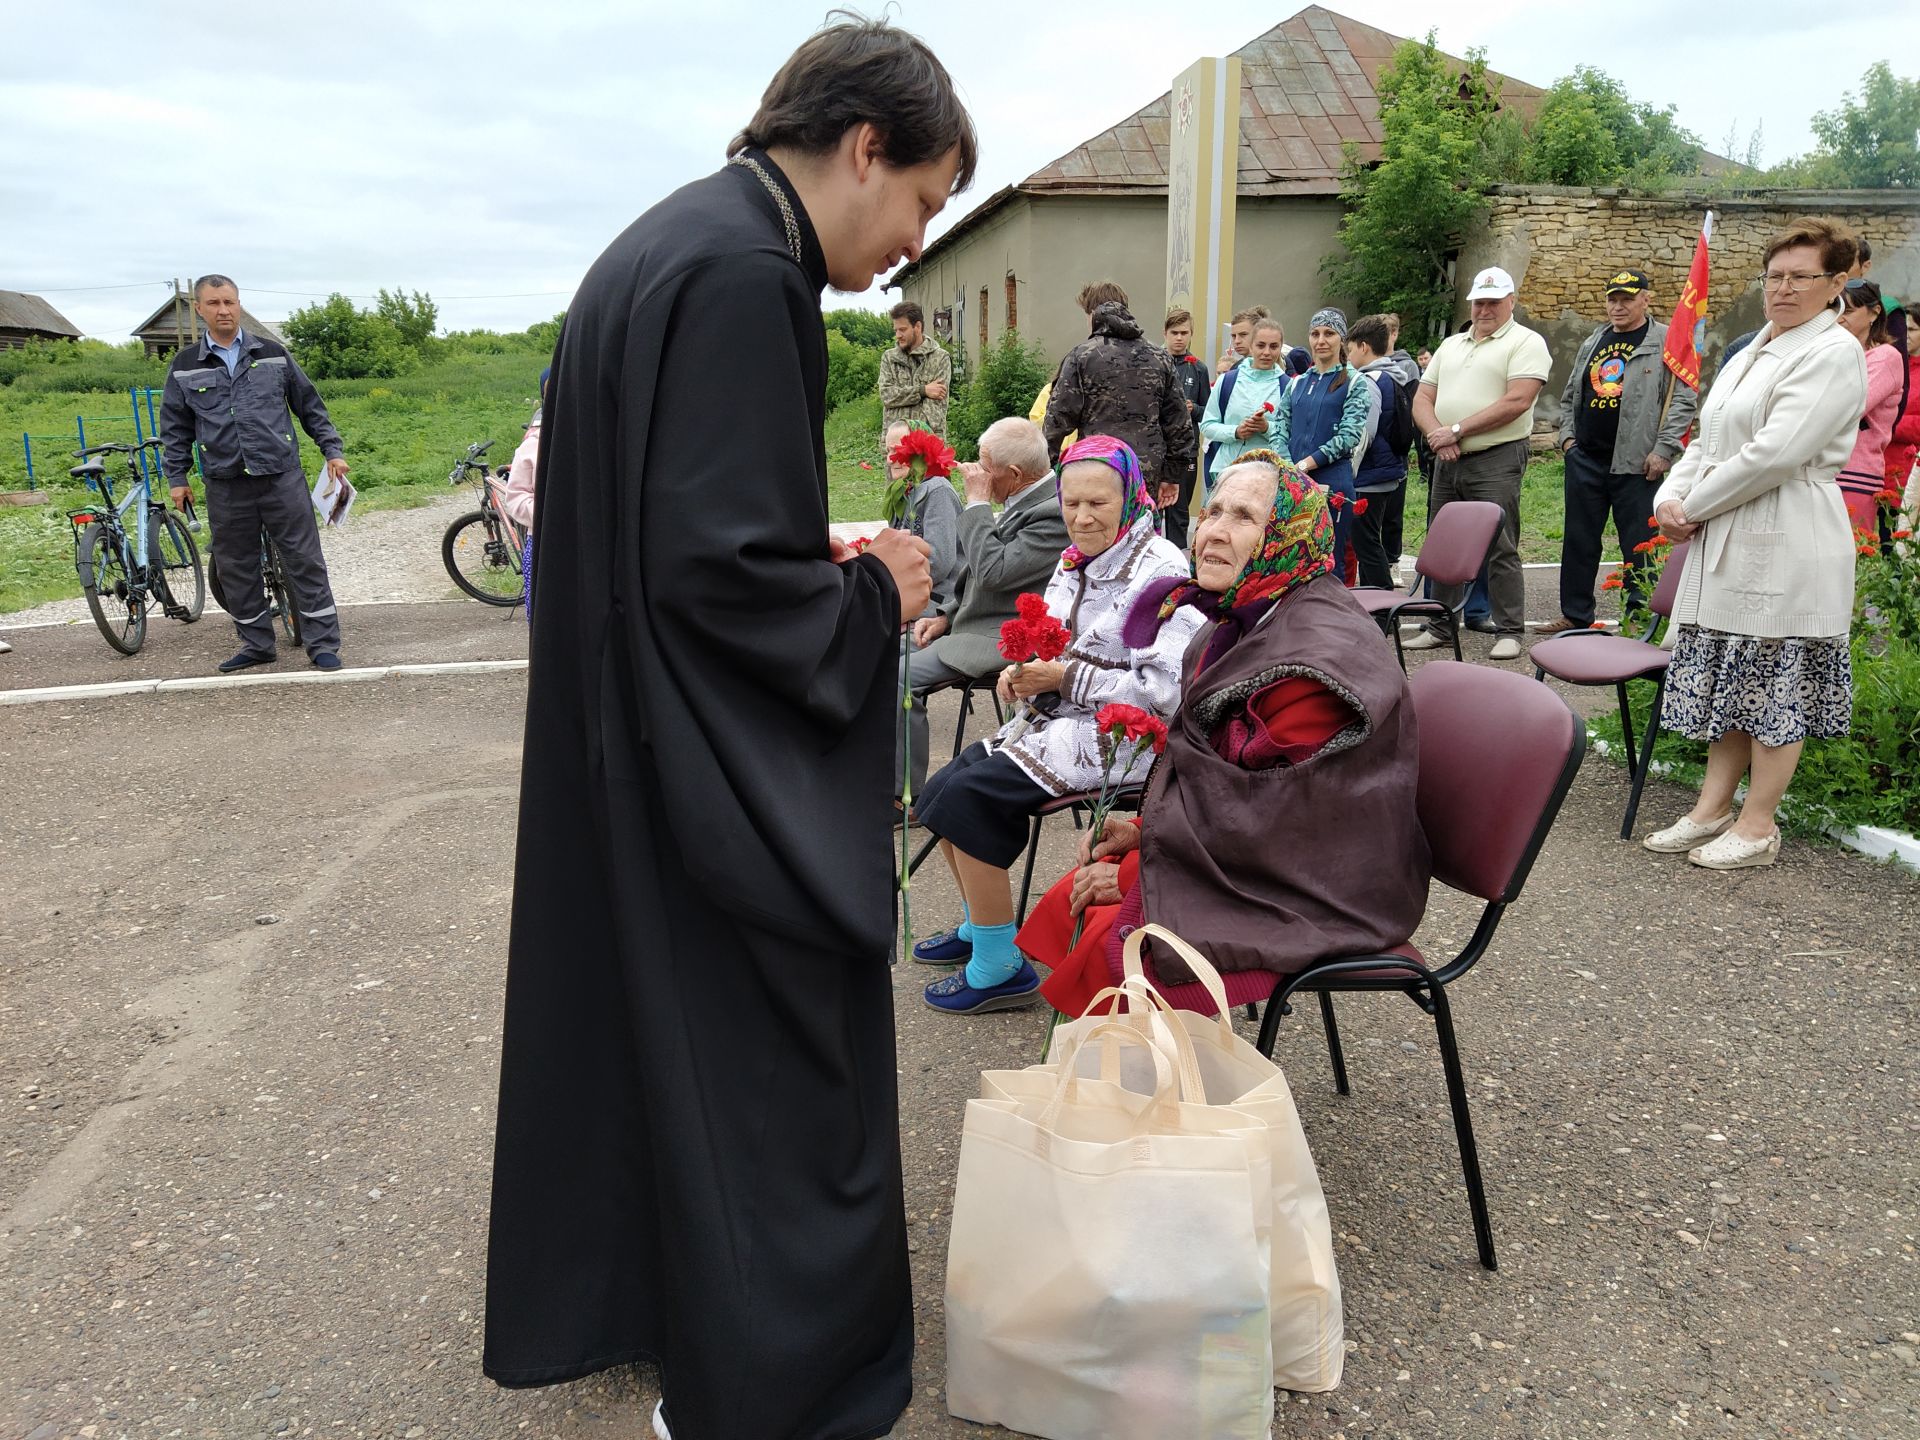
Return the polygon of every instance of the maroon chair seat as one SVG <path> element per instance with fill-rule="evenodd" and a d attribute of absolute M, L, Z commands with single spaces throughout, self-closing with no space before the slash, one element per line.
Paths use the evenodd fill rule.
<path fill-rule="evenodd" d="M 1405 658 L 1398 626 L 1403 619 L 1421 619 L 1442 629 L 1452 644 L 1456 661 L 1464 658 L 1459 634 L 1465 597 L 1454 607 L 1420 593 L 1424 582 L 1452 586 L 1468 586 L 1476 578 L 1505 516 L 1501 507 L 1490 502 L 1450 501 L 1434 515 L 1415 564 L 1416 576 L 1409 590 L 1355 589 L 1352 593 L 1391 637 L 1401 666 L 1405 670 Z"/>
<path fill-rule="evenodd" d="M 1546 639 L 1533 646 L 1528 655 L 1538 669 L 1570 683 L 1584 685 L 1612 684 L 1621 679 L 1654 678 L 1667 667 L 1670 657 L 1665 649 L 1636 638 L 1598 633 L 1575 632 Z"/>
<path fill-rule="evenodd" d="M 1586 687 L 1611 685 L 1615 690 L 1630 771 L 1630 794 L 1621 829 L 1621 839 L 1630 841 L 1639 803 L 1650 771 L 1664 700 L 1664 683 L 1671 653 L 1651 641 L 1662 619 L 1671 614 L 1689 545 L 1686 541 L 1674 546 L 1648 604 L 1651 619 L 1639 639 L 1595 630 L 1571 631 L 1536 643 L 1528 653 L 1539 681 L 1550 675 L 1568 684 Z M 1637 749 L 1627 684 L 1644 678 L 1657 681 L 1643 745 Z"/>
<path fill-rule="evenodd" d="M 1516 675 L 1457 662 L 1438 661 L 1422 666 L 1410 679 L 1419 733 L 1418 818 L 1430 845 L 1435 881 L 1485 902 L 1476 929 L 1460 952 L 1444 962 L 1429 960 L 1409 941 L 1386 953 L 1322 960 L 1290 976 L 1266 970 L 1223 973 L 1227 997 L 1234 1006 L 1265 1001 L 1258 1046 L 1272 1056 L 1280 1019 L 1291 1013 L 1290 997 L 1302 990 L 1317 992 L 1338 1093 L 1351 1094 L 1331 996 L 1338 991 L 1400 991 L 1413 1000 L 1435 1023 L 1480 1261 L 1489 1271 L 1498 1267 L 1447 989 L 1487 952 L 1506 908 L 1516 900 L 1584 758 L 1585 726 L 1553 691 Z M 1167 986 L 1154 984 L 1177 1007 L 1211 1013 L 1213 1004 L 1200 984 Z M 1487 756 L 1499 756 L 1499 784 L 1488 784 Z M 1142 964 L 1153 975 L 1150 949 Z"/>

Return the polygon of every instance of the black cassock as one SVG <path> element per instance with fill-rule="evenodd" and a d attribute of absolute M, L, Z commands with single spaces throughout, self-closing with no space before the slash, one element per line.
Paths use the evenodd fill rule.
<path fill-rule="evenodd" d="M 824 448 L 824 257 L 797 197 L 765 156 L 758 158 L 790 204 L 802 256 L 797 264 L 773 193 L 740 165 L 684 187 L 641 217 L 595 262 L 568 311 L 544 420 L 537 494 L 534 622 L 489 1249 L 484 1370 L 502 1385 L 544 1385 L 649 1356 L 659 1361 L 676 1440 L 842 1440 L 884 1434 L 911 1397 L 912 1312 L 902 1191 L 889 948 L 892 899 L 890 808 L 899 610 L 898 592 L 880 561 L 829 562 Z"/>

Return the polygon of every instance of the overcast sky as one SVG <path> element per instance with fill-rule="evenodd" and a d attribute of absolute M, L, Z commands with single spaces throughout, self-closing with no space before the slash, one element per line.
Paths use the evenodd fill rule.
<path fill-rule="evenodd" d="M 68 0 L 8 5 L 0 84 L 0 288 L 40 292 L 87 333 L 118 340 L 167 296 L 167 279 L 213 269 L 235 275 L 251 310 L 276 320 L 314 296 L 398 286 L 432 293 L 444 328 L 519 328 L 560 311 L 585 268 L 628 221 L 673 188 L 713 168 L 779 63 L 823 18 L 826 0 L 547 0 L 540 2 L 398 0 L 192 8 Z M 1483 47 L 1493 68 L 1543 86 L 1583 61 L 1610 71 L 1639 99 L 1667 104 L 1713 148 L 1762 124 L 1767 162 L 1809 148 L 1811 113 L 1835 105 L 1874 58 L 1920 55 L 1920 6 L 1906 0 L 1875 7 L 1769 0 L 1683 4 L 1653 0 L 1584 5 L 1513 0 L 1340 0 L 1337 10 L 1402 36 L 1434 27 L 1445 50 Z M 1151 101 L 1192 58 L 1230 53 L 1299 7 L 1190 0 L 897 0 L 896 19 L 932 43 L 962 86 L 982 136 L 982 167 L 974 191 L 950 204 L 935 233 L 976 203 Z"/>

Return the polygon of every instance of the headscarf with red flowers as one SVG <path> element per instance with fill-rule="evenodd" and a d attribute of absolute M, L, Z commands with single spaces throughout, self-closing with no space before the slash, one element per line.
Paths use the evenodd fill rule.
<path fill-rule="evenodd" d="M 1234 464 L 1262 463 L 1275 468 L 1279 482 L 1263 535 L 1241 575 L 1220 595 L 1202 589 L 1194 578 L 1156 581 L 1146 588 L 1130 613 L 1122 634 L 1127 644 L 1136 648 L 1150 644 L 1162 624 L 1183 604 L 1190 604 L 1212 618 L 1232 620 L 1240 633 L 1250 629 L 1293 586 L 1333 569 L 1333 521 L 1325 490 L 1272 450 L 1258 449 L 1243 453 Z"/>
<path fill-rule="evenodd" d="M 1092 435 L 1079 440 L 1062 454 L 1056 478 L 1056 493 L 1060 493 L 1065 469 L 1072 464 L 1083 461 L 1099 461 L 1112 467 L 1119 476 L 1123 498 L 1116 540 L 1123 539 L 1143 516 L 1150 517 L 1156 509 L 1136 454 L 1125 442 L 1109 435 Z M 1069 572 L 1089 560 L 1075 544 L 1062 551 L 1061 567 Z"/>

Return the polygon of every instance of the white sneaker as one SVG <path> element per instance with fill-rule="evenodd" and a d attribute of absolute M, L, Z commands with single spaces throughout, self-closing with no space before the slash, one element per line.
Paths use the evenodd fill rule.
<path fill-rule="evenodd" d="M 1726 831 L 1734 822 L 1734 814 L 1730 811 L 1717 819 L 1703 824 L 1695 822 L 1685 815 L 1668 827 L 1649 835 L 1643 842 L 1643 848 L 1658 853 L 1688 853 Z"/>
<path fill-rule="evenodd" d="M 652 1419 L 652 1428 L 657 1440 L 672 1440 L 664 1416 L 664 1401 L 657 1402 Z"/>
<path fill-rule="evenodd" d="M 1439 635 L 1424 626 L 1403 628 L 1401 645 L 1404 650 L 1425 650 L 1445 647 L 1449 643 Z M 1413 633 L 1409 635 L 1406 628 L 1411 628 Z"/>
<path fill-rule="evenodd" d="M 1512 636 L 1501 636 L 1495 642 L 1490 651 L 1490 659 L 1497 661 L 1507 661 L 1520 658 L 1522 652 L 1519 640 Z"/>
<path fill-rule="evenodd" d="M 0 639 L 0 654 L 11 653 L 13 649 L 12 645 L 4 639 Z"/>

